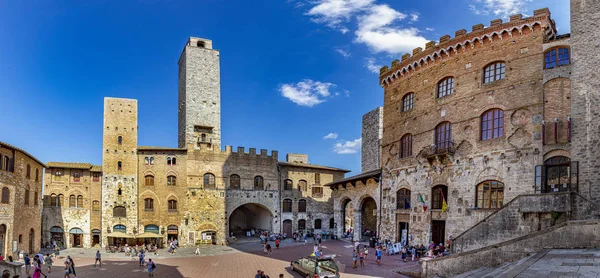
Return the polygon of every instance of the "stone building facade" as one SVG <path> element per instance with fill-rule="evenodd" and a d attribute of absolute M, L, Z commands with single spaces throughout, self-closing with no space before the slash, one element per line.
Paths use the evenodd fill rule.
<path fill-rule="evenodd" d="M 79 163 L 49 163 L 46 178 L 46 208 L 44 212 L 44 239 L 50 242 L 54 239 L 66 247 L 90 247 L 100 243 L 104 246 L 144 240 L 157 240 L 158 245 L 172 239 L 178 239 L 181 244 L 224 244 L 231 233 L 239 237 L 252 229 L 276 232 L 306 230 L 326 231 L 330 229 L 333 215 L 331 189 L 322 185 L 343 178 L 347 170 L 308 163 L 308 155 L 290 153 L 286 162 L 278 160 L 278 152 L 240 147 L 234 150 L 230 145 L 221 149 L 220 131 L 220 82 L 219 51 L 212 48 L 212 41 L 198 38 L 190 38 L 179 59 L 179 132 L 178 147 L 138 146 L 137 99 L 104 98 L 104 112 L 102 166 Z M 293 212 L 287 212 L 289 200 L 294 200 Z M 305 201 L 303 212 L 298 212 L 298 202 Z M 66 204 L 74 196 L 74 205 Z M 82 177 L 75 183 L 74 175 Z M 291 180 L 293 188 L 286 187 Z"/>
<path fill-rule="evenodd" d="M 570 153 L 570 49 L 569 36 L 558 36 L 548 9 L 539 9 L 528 19 L 518 15 L 511 16 L 509 21 L 493 20 L 487 28 L 482 24 L 474 25 L 472 31 L 458 30 L 454 38 L 442 36 L 438 44 L 432 42 L 393 62 L 391 68 L 381 68 L 380 82 L 384 89 L 384 104 L 382 154 L 382 223 L 381 236 L 392 240 L 426 245 L 431 241 L 445 244 L 447 239 L 460 234 L 520 194 L 569 191 L 577 188 L 577 162 L 572 160 Z"/>
<path fill-rule="evenodd" d="M 42 206 L 42 176 L 45 165 L 33 156 L 23 150 L 4 142 L 0 142 L 0 240 L 0 251 L 4 256 L 11 255 L 16 258 L 21 250 L 29 253 L 39 250 L 40 245 Z"/>

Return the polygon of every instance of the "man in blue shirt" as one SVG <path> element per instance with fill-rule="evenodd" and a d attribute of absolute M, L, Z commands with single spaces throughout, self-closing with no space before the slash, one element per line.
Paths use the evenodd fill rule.
<path fill-rule="evenodd" d="M 26 274 L 29 278 L 30 275 L 31 261 L 31 260 L 28 255 L 29 254 L 25 254 L 24 260 L 26 272 Z"/>
<path fill-rule="evenodd" d="M 381 261 L 382 254 L 380 245 L 378 248 L 377 246 L 376 253 L 376 263 L 379 265 Z"/>

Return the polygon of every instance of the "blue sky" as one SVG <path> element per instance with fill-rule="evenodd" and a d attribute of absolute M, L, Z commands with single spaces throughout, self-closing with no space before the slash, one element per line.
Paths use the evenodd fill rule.
<path fill-rule="evenodd" d="M 403 54 L 441 36 L 480 23 L 487 25 L 491 19 L 505 18 L 514 13 L 532 14 L 535 8 L 549 7 L 561 33 L 569 33 L 569 4 L 567 0 L 480 0 L 438 1 L 312 0 L 228 1 L 205 0 L 191 1 L 0 1 L 0 116 L 0 140 L 19 146 L 43 161 L 68 161 L 101 163 L 103 100 L 104 96 L 134 98 L 139 100 L 139 145 L 177 146 L 177 60 L 189 36 L 208 38 L 221 53 L 222 144 L 278 150 L 283 161 L 287 152 L 307 153 L 311 163 L 335 166 L 360 172 L 361 116 L 383 103 L 383 90 L 378 84 L 378 70 Z"/>

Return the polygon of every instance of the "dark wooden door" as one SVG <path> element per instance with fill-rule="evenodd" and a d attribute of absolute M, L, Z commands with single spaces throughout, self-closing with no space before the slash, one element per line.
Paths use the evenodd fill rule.
<path fill-rule="evenodd" d="M 292 235 L 292 221 L 290 220 L 284 220 L 283 223 L 283 233 L 287 233 L 287 235 L 288 237 Z"/>
<path fill-rule="evenodd" d="M 439 243 L 444 243 L 445 233 L 445 221 L 434 221 L 436 220 L 432 221 L 432 241 L 437 245 L 441 244 Z"/>

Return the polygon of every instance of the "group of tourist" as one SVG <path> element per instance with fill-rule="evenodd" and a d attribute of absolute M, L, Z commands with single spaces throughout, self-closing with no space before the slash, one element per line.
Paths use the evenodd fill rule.
<path fill-rule="evenodd" d="M 257 275 L 256 273 L 255 278 L 270 278 L 270 276 L 264 273 L 265 272 L 261 270 L 257 270 Z M 279 278 L 284 278 L 284 274 L 279 274 Z"/>
<path fill-rule="evenodd" d="M 33 260 L 29 257 L 29 253 L 24 255 L 24 262 L 25 270 L 27 277 L 40 278 L 42 275 L 47 278 L 47 276 L 42 270 L 44 264 L 46 264 L 47 269 L 48 273 L 51 273 L 52 268 L 54 261 L 51 254 L 46 254 L 46 256 L 40 253 L 34 256 Z M 64 262 L 64 278 L 70 278 L 72 277 L 77 278 L 74 261 L 69 255 Z M 33 264 L 33 276 L 31 276 L 31 270 Z M 12 261 L 12 257 L 9 256 L 9 261 Z"/>

